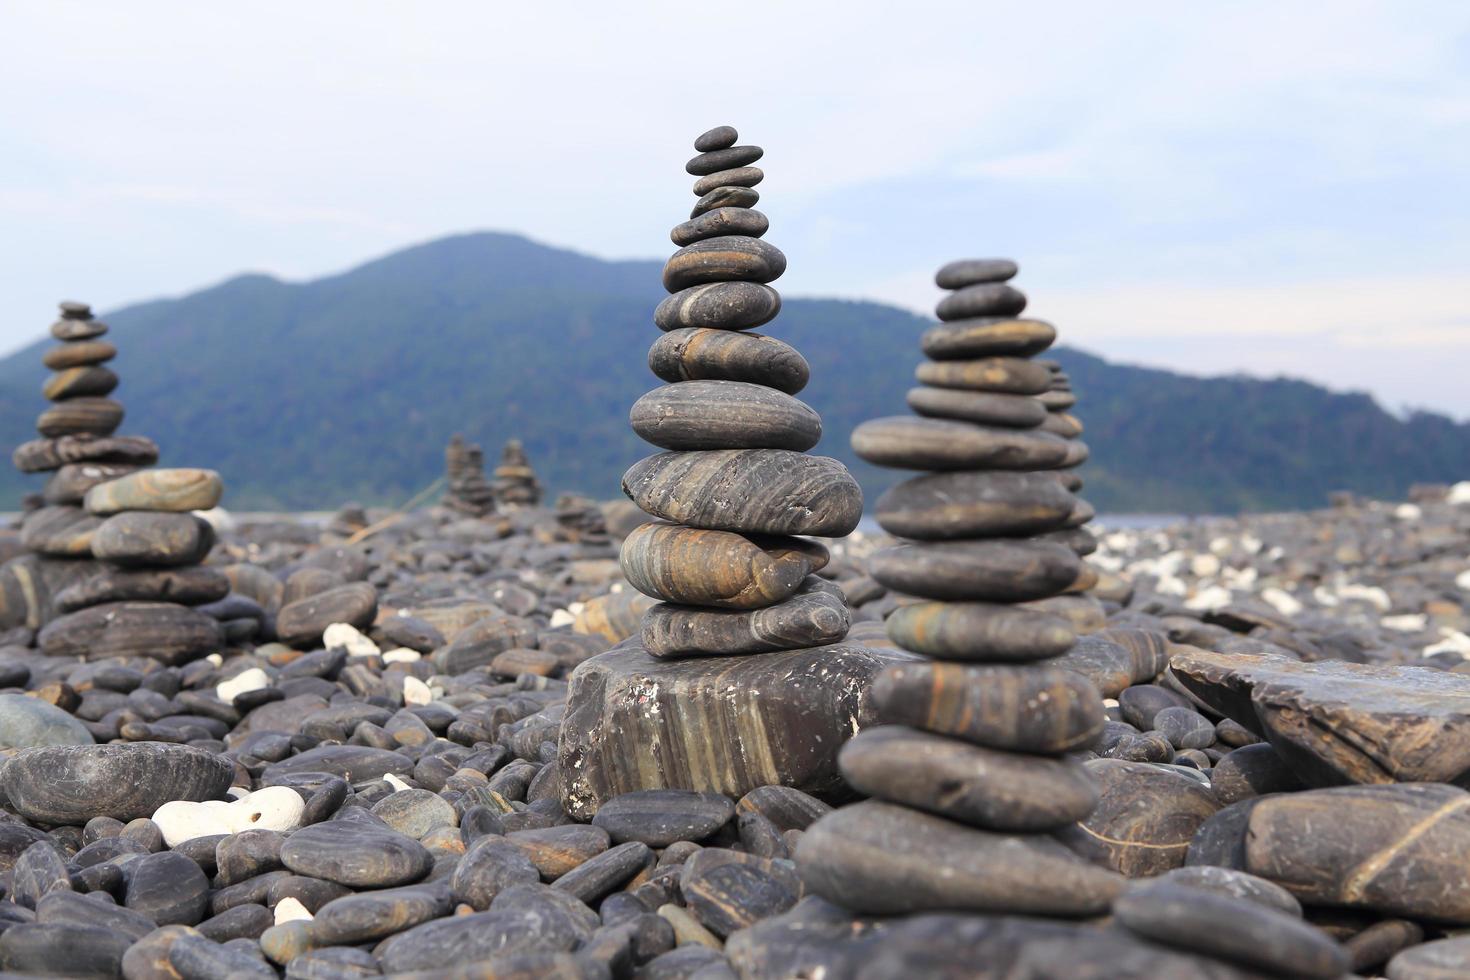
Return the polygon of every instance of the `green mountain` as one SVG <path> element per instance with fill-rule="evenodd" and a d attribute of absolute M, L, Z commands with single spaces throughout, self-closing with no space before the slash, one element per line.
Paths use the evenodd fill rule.
<path fill-rule="evenodd" d="M 626 465 L 652 450 L 628 429 L 627 408 L 655 383 L 643 354 L 657 334 L 650 313 L 662 295 L 658 261 L 607 262 L 504 233 L 454 236 L 401 251 L 336 276 L 298 284 L 250 274 L 176 300 L 151 302 L 108 313 L 127 418 L 121 430 L 156 438 L 166 464 L 212 466 L 227 478 L 227 507 L 330 509 L 347 500 L 390 504 L 404 501 L 442 473 L 444 443 L 456 431 L 483 445 L 492 465 L 504 440 L 520 437 L 546 486 L 610 498 Z M 1393 496 L 1415 481 L 1458 479 L 1470 475 L 1470 427 L 1432 414 L 1397 420 L 1365 395 L 1337 394 L 1299 381 L 1193 377 L 1112 364 L 1073 349 L 1056 352 L 1072 374 L 1094 461 L 1087 466 L 1088 496 L 1101 510 L 1209 512 L 1319 505 L 1332 488 Z M 800 349 L 812 364 L 813 382 L 801 396 L 823 415 L 827 434 L 817 451 L 845 459 L 872 496 L 899 476 L 856 462 L 846 445 L 855 424 L 876 415 L 902 413 L 925 320 L 878 303 L 791 299 L 768 331 Z M 13 445 L 33 436 L 48 337 L 0 362 L 0 444 Z M 0 466 L 0 510 L 40 483 Z M 49 311 L 34 311 L 42 336 Z"/>

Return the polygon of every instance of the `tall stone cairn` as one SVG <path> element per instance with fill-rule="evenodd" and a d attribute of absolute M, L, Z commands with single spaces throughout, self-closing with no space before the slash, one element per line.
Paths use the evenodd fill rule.
<path fill-rule="evenodd" d="M 1058 470 L 1058 477 L 1066 488 L 1075 494 L 1083 488 L 1083 479 L 1076 471 L 1088 458 L 1087 446 L 1081 440 L 1084 429 L 1083 424 L 1072 412 L 1077 400 L 1068 376 L 1058 361 L 1048 359 L 1036 362 L 1045 366 L 1052 373 L 1048 390 L 1037 397 L 1047 409 L 1047 415 L 1041 426 L 1042 430 L 1059 436 L 1069 441 L 1069 458 Z M 1082 557 L 1096 550 L 1097 540 L 1083 527 L 1095 517 L 1094 507 L 1079 497 L 1077 504 L 1062 530 L 1054 533 L 1053 538 L 1069 545 Z"/>
<path fill-rule="evenodd" d="M 795 855 L 808 889 L 858 912 L 887 913 L 944 909 L 1068 916 L 1105 913 L 1123 879 L 1078 857 L 1049 834 L 1087 817 L 1098 797 L 1087 769 L 1066 755 L 1087 748 L 1101 734 L 1105 719 L 1102 697 L 1088 680 L 1053 664 L 1077 639 L 1069 619 L 1038 607 L 1072 587 L 1082 570 L 1075 550 L 1042 536 L 1064 529 L 1078 505 L 1057 472 L 1083 453 L 1071 441 L 1046 430 L 1047 408 L 1039 398 L 1052 387 L 1052 371 L 1032 358 L 1052 344 L 1056 331 L 1043 321 L 1020 318 L 1026 298 L 1008 283 L 1018 268 L 1007 260 L 966 260 L 942 267 L 935 281 L 952 292 L 937 306 L 940 323 L 922 335 L 923 362 L 907 401 L 917 414 L 864 422 L 851 436 L 858 455 L 877 465 L 927 471 L 890 489 L 876 502 L 876 521 L 901 543 L 871 556 L 870 574 L 889 589 L 913 598 L 888 617 L 886 631 L 895 644 L 926 659 L 890 667 L 877 678 L 873 692 L 877 723 L 845 744 L 838 761 L 847 782 L 870 799 L 824 816 L 805 833 Z"/>
<path fill-rule="evenodd" d="M 542 488 L 531 465 L 521 442 L 517 439 L 510 439 L 503 448 L 500 463 L 494 471 L 493 491 L 495 503 L 502 508 L 533 507 L 538 505 L 542 498 Z"/>
<path fill-rule="evenodd" d="M 738 146 L 736 130 L 722 126 L 700 136 L 686 170 L 697 179 L 692 217 L 670 233 L 679 250 L 665 264 L 662 283 L 671 295 L 655 310 L 655 323 L 665 333 L 649 348 L 649 368 L 666 383 L 641 397 L 630 410 L 631 426 L 643 439 L 667 451 L 640 460 L 623 475 L 623 492 L 657 521 L 635 529 L 622 545 L 621 568 L 634 588 L 662 602 L 646 613 L 641 636 L 644 649 L 655 657 L 750 654 L 840 642 L 850 625 L 847 605 L 839 590 L 813 574 L 830 560 L 824 546 L 796 535 L 845 536 L 861 517 L 862 492 L 840 461 L 805 454 L 821 439 L 819 414 L 795 397 L 809 381 L 809 366 L 795 348 L 749 329 L 771 321 L 780 310 L 780 295 L 768 285 L 786 270 L 783 252 L 761 239 L 769 222 L 754 206 L 763 172 L 753 165 L 764 153 L 757 146 Z"/>
<path fill-rule="evenodd" d="M 446 448 L 446 475 L 447 489 L 442 503 L 448 508 L 473 517 L 484 517 L 495 510 L 495 491 L 486 477 L 483 451 L 479 445 L 466 443 L 460 434 L 454 434 Z"/>
<path fill-rule="evenodd" d="M 43 558 L 70 559 L 71 574 L 60 574 L 54 562 L 12 571 L 45 586 L 45 606 L 30 624 L 41 627 L 36 639 L 43 654 L 73 657 L 145 656 L 178 664 L 218 651 L 224 638 L 217 620 L 188 606 L 222 600 L 229 591 L 229 579 L 219 570 L 200 566 L 215 541 L 211 524 L 191 512 L 216 507 L 224 489 L 217 473 L 196 469 L 144 469 L 157 461 L 158 449 L 149 438 L 115 435 L 124 408 L 109 396 L 119 377 L 106 366 L 117 350 L 101 338 L 108 330 L 83 303 L 62 303 L 62 317 L 50 330 L 61 344 L 47 352 L 42 361 L 54 371 L 42 391 L 55 404 L 38 418 L 39 438 L 16 449 L 13 460 L 22 471 L 52 473 L 43 491 L 44 506 L 28 515 L 22 527 L 22 541 Z M 9 576 L 0 576 L 0 591 L 5 591 Z"/>
<path fill-rule="evenodd" d="M 635 463 L 623 477 L 623 491 L 655 521 L 632 529 L 620 550 L 623 574 L 639 592 L 660 601 L 644 614 L 640 634 L 581 664 L 572 675 L 558 756 L 563 805 L 576 819 L 590 819 L 604 802 L 623 793 L 658 789 L 709 790 L 735 797 L 776 783 L 817 794 L 843 790 L 835 753 L 843 740 L 872 720 L 870 689 L 879 671 L 912 655 L 843 642 L 851 617 L 839 589 L 815 575 L 828 561 L 828 549 L 805 535 L 836 537 L 850 533 L 863 512 L 861 490 L 839 461 L 807 454 L 822 434 L 819 416 L 794 396 L 807 384 L 809 367 L 794 348 L 750 330 L 774 319 L 780 308 L 780 295 L 769 286 L 786 268 L 783 254 L 763 240 L 768 218 L 755 209 L 761 148 L 736 145 L 736 130 L 722 126 L 699 136 L 686 170 L 697 177 L 692 217 L 671 232 L 678 250 L 663 269 L 668 296 L 653 314 L 663 334 L 649 349 L 649 366 L 666 384 L 641 397 L 631 410 L 632 427 L 662 451 Z"/>

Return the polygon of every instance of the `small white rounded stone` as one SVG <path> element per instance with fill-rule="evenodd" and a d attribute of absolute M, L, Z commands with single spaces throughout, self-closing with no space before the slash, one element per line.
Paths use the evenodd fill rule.
<path fill-rule="evenodd" d="M 408 705 L 427 705 L 433 701 L 433 693 L 427 684 L 413 676 L 405 676 L 403 682 L 403 693 L 404 703 Z"/>
<path fill-rule="evenodd" d="M 270 686 L 271 680 L 269 676 L 262 668 L 254 667 L 246 670 L 237 675 L 218 684 L 215 689 L 218 697 L 226 703 L 232 702 L 234 698 L 243 693 L 263 689 Z"/>
<path fill-rule="evenodd" d="M 385 663 L 412 663 L 422 659 L 422 654 L 415 650 L 405 647 L 398 647 L 383 654 L 382 658 Z"/>
<path fill-rule="evenodd" d="M 324 631 L 322 643 L 325 649 L 345 648 L 349 657 L 377 656 L 380 652 L 376 644 L 353 626 L 347 623 L 332 623 Z"/>
<path fill-rule="evenodd" d="M 295 897 L 287 896 L 277 903 L 274 910 L 274 924 L 279 925 L 292 921 L 311 921 L 314 917 L 310 911 Z"/>

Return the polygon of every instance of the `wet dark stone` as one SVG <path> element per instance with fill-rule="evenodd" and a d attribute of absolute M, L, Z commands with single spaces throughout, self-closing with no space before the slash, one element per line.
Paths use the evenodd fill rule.
<path fill-rule="evenodd" d="M 763 213 L 749 208 L 723 207 L 707 211 L 700 215 L 675 227 L 671 232 L 671 238 L 675 245 L 685 246 L 710 238 L 728 236 L 743 236 L 759 238 L 768 230 L 769 220 Z M 752 186 L 744 181 L 760 182 L 761 172 L 754 167 L 747 171 L 722 172 L 711 176 L 715 183 L 707 183 L 704 178 L 696 184 L 696 193 L 703 195 L 724 186 Z"/>
<path fill-rule="evenodd" d="M 319 641 L 327 626 L 340 621 L 360 628 L 367 628 L 377 611 L 377 594 L 372 585 L 364 582 L 353 582 L 286 604 L 277 614 L 276 629 L 281 641 L 291 645 L 301 645 Z"/>
<path fill-rule="evenodd" d="M 1004 282 L 1014 277 L 1018 271 L 1018 266 L 1014 261 L 1007 259 L 966 259 L 949 262 L 936 271 L 935 282 L 941 289 L 954 290 L 977 284 Z"/>
<path fill-rule="evenodd" d="M 643 439 L 662 448 L 673 450 L 783 449 L 801 452 L 814 447 L 821 437 L 821 420 L 815 411 L 794 397 L 763 385 L 737 381 L 699 380 L 662 386 L 643 395 L 629 411 L 632 428 Z"/>
<path fill-rule="evenodd" d="M 606 830 L 614 842 L 639 841 L 652 847 L 665 847 L 677 841 L 700 840 L 709 836 L 730 821 L 734 814 L 734 802 L 727 797 L 716 793 L 663 789 L 626 793 L 608 800 L 597 811 L 593 824 Z"/>
<path fill-rule="evenodd" d="M 660 302 L 654 313 L 655 325 L 666 331 L 682 328 L 706 328 L 740 330 L 759 326 L 774 318 L 781 309 L 781 297 L 772 287 L 753 282 L 733 281 L 694 286 L 671 295 Z"/>
<path fill-rule="evenodd" d="M 0 785 L 16 812 L 31 820 L 54 824 L 82 824 L 92 817 L 103 815 L 123 820 L 149 816 L 163 803 L 175 800 L 198 801 L 223 798 L 233 779 L 234 769 L 228 761 L 198 748 L 150 742 L 85 746 L 52 746 L 21 750 L 0 769 Z"/>
<path fill-rule="evenodd" d="M 1104 913 L 1123 886 L 1124 878 L 1088 863 L 1046 835 L 1004 835 L 975 829 L 897 805 L 871 800 L 838 809 L 809 827 L 796 847 L 796 863 L 808 890 L 855 911 L 877 914 L 910 913 L 931 909 L 956 909 L 1070 916 Z"/>
<path fill-rule="evenodd" d="M 762 239 L 737 235 L 730 235 L 704 239 L 682 248 L 667 260 L 663 272 L 663 284 L 668 292 L 675 293 L 693 286 L 714 282 L 738 281 L 768 283 L 780 277 L 786 268 L 786 258 L 780 250 Z M 710 194 L 727 191 L 731 188 L 715 188 Z"/>
<path fill-rule="evenodd" d="M 346 895 L 321 906 L 311 925 L 312 939 L 322 945 L 353 944 L 382 939 L 423 923 L 450 914 L 452 903 L 449 890 L 440 882 Z"/>
<path fill-rule="evenodd" d="M 113 602 L 78 610 L 47 623 L 38 636 L 38 645 L 47 656 L 98 659 L 120 656 L 150 657 L 168 664 L 181 664 L 217 651 L 223 645 L 219 624 L 213 619 L 185 606 L 161 602 Z"/>
<path fill-rule="evenodd" d="M 523 848 L 497 835 L 489 835 L 477 839 L 459 861 L 450 882 L 454 902 L 465 904 L 478 911 L 485 911 L 499 892 L 515 884 L 531 884 L 540 880 L 540 873 Z"/>
<path fill-rule="evenodd" d="M 738 133 L 735 128 L 727 125 L 721 125 L 708 130 L 697 137 L 694 143 L 694 148 L 701 153 L 722 150 L 734 145 L 738 138 Z"/>
<path fill-rule="evenodd" d="M 944 322 L 980 317 L 1013 317 L 1019 315 L 1026 306 L 1026 296 L 1006 283 L 986 282 L 964 287 L 946 296 L 936 307 L 936 316 Z"/>
<path fill-rule="evenodd" d="M 736 167 L 748 166 L 761 158 L 764 152 L 761 147 L 750 145 L 744 146 L 729 146 L 702 152 L 686 163 L 686 170 L 690 175 L 701 176 Z"/>
<path fill-rule="evenodd" d="M 171 852 L 162 852 L 141 857 L 129 862 L 125 869 L 127 881 L 123 905 L 148 917 L 161 926 L 174 924 L 195 925 L 203 919 L 209 906 L 210 884 L 199 865 L 185 856 Z"/>
<path fill-rule="evenodd" d="M 680 878 L 680 890 L 690 910 L 707 929 L 723 938 L 762 919 L 785 912 L 795 904 L 802 892 L 801 880 L 789 861 L 774 861 L 722 848 L 704 848 L 684 863 Z"/>
<path fill-rule="evenodd" d="M 15 974 L 47 974 L 81 978 L 113 978 L 122 975 L 122 958 L 133 940 L 126 934 L 98 926 L 65 924 L 19 923 L 10 926 L 0 936 L 0 967 Z"/>
<path fill-rule="evenodd" d="M 921 809 L 972 826 L 1001 831 L 1048 831 L 1086 818 L 1099 797 L 1086 770 L 1076 763 L 1054 758 L 994 750 L 896 725 L 883 725 L 866 729 L 845 744 L 838 757 L 847 781 L 862 794 Z"/>
<path fill-rule="evenodd" d="M 1189 777 L 1145 763 L 1130 762 L 1114 759 L 1099 759 L 1084 764 L 1098 782 L 1099 804 L 1085 820 L 1058 832 L 1057 837 L 1081 855 L 1132 878 L 1155 875 L 1183 865 L 1194 833 L 1221 807 L 1207 787 Z"/>
<path fill-rule="evenodd" d="M 356 888 L 393 886 L 411 883 L 425 876 L 433 866 L 433 858 L 421 844 L 405 835 L 360 821 L 333 820 L 308 827 L 293 833 L 282 846 L 281 859 L 287 868 L 298 874 L 325 879 Z"/>
<path fill-rule="evenodd" d="M 890 589 L 910 595 L 950 601 L 981 600 L 1016 602 L 1056 595 L 1074 583 L 1082 568 L 1076 553 L 1058 544 L 1023 540 L 991 539 L 903 544 L 880 550 L 869 556 L 868 572 L 873 578 Z"/>
<path fill-rule="evenodd" d="M 1346 951 L 1324 933 L 1294 917 L 1243 899 L 1169 882 L 1158 882 L 1126 891 L 1113 903 L 1114 918 L 1124 927 L 1148 939 L 1194 953 L 1202 953 L 1249 967 L 1296 977 L 1329 980 L 1345 973 L 1351 965 Z"/>
<path fill-rule="evenodd" d="M 939 419 L 894 416 L 863 422 L 852 433 L 851 444 L 858 456 L 875 465 L 908 469 L 937 470 L 1044 470 L 1066 465 L 1071 447 L 1077 443 L 1037 430 L 1024 430 Z"/>
<path fill-rule="evenodd" d="M 1217 798 L 1224 804 L 1231 804 L 1247 798 L 1281 792 L 1292 792 L 1306 787 L 1269 744 L 1260 743 L 1241 747 L 1230 752 L 1215 764 L 1211 774 L 1211 784 Z"/>

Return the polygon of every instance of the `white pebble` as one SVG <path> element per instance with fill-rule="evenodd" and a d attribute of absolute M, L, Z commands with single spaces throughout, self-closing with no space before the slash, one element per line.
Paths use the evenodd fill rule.
<path fill-rule="evenodd" d="M 1456 586 L 1462 590 L 1470 591 L 1470 567 L 1456 576 L 1455 582 Z"/>
<path fill-rule="evenodd" d="M 217 668 L 222 666 L 224 661 L 222 655 L 218 653 L 211 653 L 203 659 Z"/>
<path fill-rule="evenodd" d="M 1394 517 L 1399 520 L 1410 521 L 1416 521 L 1422 518 L 1422 511 L 1420 507 L 1411 503 L 1403 503 L 1394 509 Z"/>
<path fill-rule="evenodd" d="M 1427 647 L 1423 651 L 1423 656 L 1429 656 L 1439 653 L 1454 653 L 1459 655 L 1463 658 L 1470 658 L 1470 635 L 1447 627 L 1441 627 L 1441 633 L 1444 638 L 1438 642 Z"/>
<path fill-rule="evenodd" d="M 332 623 L 325 629 L 323 636 L 323 647 L 326 649 L 345 648 L 349 657 L 376 656 L 380 651 L 376 644 L 353 626 L 347 623 Z"/>
<path fill-rule="evenodd" d="M 170 847 L 199 837 L 236 833 L 251 829 L 264 829 L 285 832 L 300 827 L 305 804 L 299 793 L 288 787 L 268 787 L 252 793 L 248 793 L 233 801 L 171 801 L 160 806 L 152 816 Z"/>
<path fill-rule="evenodd" d="M 392 787 L 394 792 L 398 792 L 412 788 L 397 776 L 391 773 L 385 773 L 384 778 L 385 782 Z"/>
<path fill-rule="evenodd" d="M 1220 586 L 1211 586 L 1201 590 L 1195 595 L 1185 600 L 1184 604 L 1186 608 L 1199 611 L 1214 611 L 1227 605 L 1232 601 L 1233 596 L 1229 590 Z"/>
<path fill-rule="evenodd" d="M 1385 628 L 1401 632 L 1417 632 L 1426 629 L 1428 618 L 1426 614 L 1406 614 L 1383 617 L 1380 621 L 1381 625 Z"/>
<path fill-rule="evenodd" d="M 274 924 L 279 925 L 292 921 L 311 921 L 314 917 L 296 897 L 288 896 L 277 902 L 274 911 Z"/>
<path fill-rule="evenodd" d="M 1260 595 L 1261 599 L 1269 604 L 1284 616 L 1292 617 L 1302 612 L 1304 608 L 1303 604 L 1293 596 L 1280 588 L 1271 587 L 1263 590 Z"/>
<path fill-rule="evenodd" d="M 231 702 L 240 694 L 270 687 L 271 681 L 269 675 L 261 668 L 255 667 L 246 670 L 235 676 L 220 683 L 216 686 L 216 693 L 220 700 L 227 703 Z"/>
<path fill-rule="evenodd" d="M 398 647 L 383 654 L 383 662 L 388 663 L 414 663 L 423 657 L 418 651 L 405 647 Z"/>
<path fill-rule="evenodd" d="M 574 624 L 576 620 L 576 616 L 567 609 L 558 609 L 554 611 L 549 620 L 549 628 L 553 629 Z"/>
<path fill-rule="evenodd" d="M 1386 591 L 1379 587 L 1365 586 L 1358 584 L 1345 584 L 1338 587 L 1337 591 L 1338 597 L 1342 600 L 1356 600 L 1365 601 L 1378 608 L 1380 612 L 1386 612 L 1392 607 L 1392 602 Z"/>
<path fill-rule="evenodd" d="M 1470 480 L 1458 482 L 1452 486 L 1446 499 L 1448 503 L 1456 505 L 1470 505 Z"/>
<path fill-rule="evenodd" d="M 431 703 L 433 699 L 433 693 L 427 684 L 413 676 L 405 676 L 403 682 L 403 696 L 405 704 L 418 705 L 426 705 Z"/>

